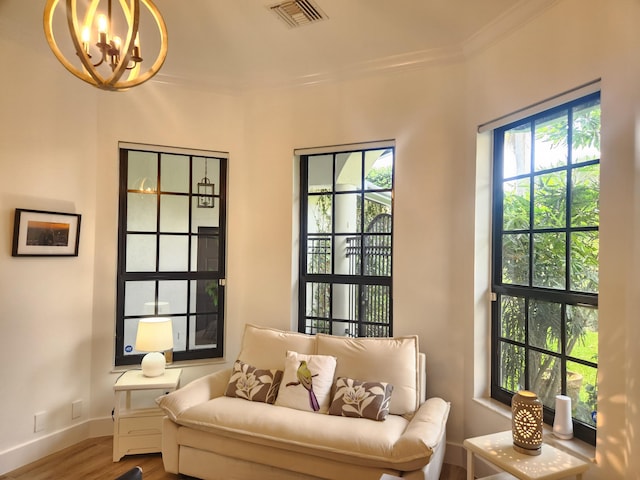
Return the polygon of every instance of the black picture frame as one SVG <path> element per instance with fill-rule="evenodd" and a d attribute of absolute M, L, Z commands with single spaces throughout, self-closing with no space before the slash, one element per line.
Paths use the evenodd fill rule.
<path fill-rule="evenodd" d="M 78 256 L 80 235 L 81 215 L 77 214 L 15 208 L 12 256 L 16 257 L 25 256 Z"/>

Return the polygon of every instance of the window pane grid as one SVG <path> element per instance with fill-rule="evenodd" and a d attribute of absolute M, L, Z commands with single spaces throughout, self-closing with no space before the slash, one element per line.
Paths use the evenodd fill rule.
<path fill-rule="evenodd" d="M 535 391 L 545 406 L 545 421 L 552 421 L 556 395 L 561 393 L 571 397 L 576 436 L 594 443 L 597 405 L 597 334 L 599 219 L 599 167 L 600 119 L 599 94 L 595 94 L 495 131 L 494 208 L 494 268 L 492 289 L 496 294 L 493 312 L 492 396 L 508 404 L 512 393 L 524 388 Z"/>
<path fill-rule="evenodd" d="M 224 287 L 218 283 L 224 276 L 224 233 L 219 229 L 223 221 L 223 184 L 226 173 L 226 159 L 121 149 L 121 185 L 125 187 L 120 196 L 120 227 L 116 340 L 116 365 L 139 363 L 140 357 L 133 347 L 138 319 L 150 316 L 170 317 L 173 323 L 175 360 L 218 357 L 222 355 L 222 316 L 224 300 Z M 205 175 L 214 179 L 216 183 L 211 196 L 217 204 L 202 209 L 199 200 L 198 184 Z M 145 293 L 133 287 L 137 284 L 154 286 Z M 142 302 L 145 308 L 134 307 Z"/>
<path fill-rule="evenodd" d="M 387 149 L 350 151 L 301 157 L 301 191 L 307 193 L 302 197 L 301 214 L 300 305 L 299 330 L 310 334 L 321 332 L 339 335 L 358 336 L 387 336 L 391 334 L 392 211 L 393 169 L 393 148 Z"/>

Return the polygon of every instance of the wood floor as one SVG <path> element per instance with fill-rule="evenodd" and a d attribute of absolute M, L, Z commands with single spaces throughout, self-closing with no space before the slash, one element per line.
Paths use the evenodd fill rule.
<path fill-rule="evenodd" d="M 143 470 L 144 480 L 186 480 L 192 477 L 171 474 L 164 471 L 160 454 L 125 456 L 120 462 L 114 463 L 112 459 L 112 437 L 107 436 L 87 440 L 11 472 L 0 476 L 0 480 L 112 480 L 135 466 L 140 466 Z M 461 468 L 445 464 L 440 480 L 465 480 L 465 471 Z"/>

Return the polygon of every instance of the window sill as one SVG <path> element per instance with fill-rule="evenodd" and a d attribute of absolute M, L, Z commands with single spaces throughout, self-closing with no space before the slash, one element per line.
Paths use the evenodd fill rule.
<path fill-rule="evenodd" d="M 176 361 L 166 365 L 166 369 L 177 368 L 183 368 L 205 366 L 216 365 L 220 365 L 228 363 L 225 358 L 213 358 L 211 359 L 206 359 L 188 360 Z M 134 369 L 140 369 L 140 364 L 134 364 L 130 365 L 113 366 L 110 373 L 120 373 Z"/>
<path fill-rule="evenodd" d="M 563 440 L 558 438 L 553 435 L 551 427 L 545 424 L 543 435 L 543 442 L 551 445 L 557 448 L 575 456 L 581 459 L 596 464 L 595 455 L 596 450 L 594 446 L 575 438 L 568 440 Z M 473 401 L 482 406 L 506 418 L 511 419 L 511 409 L 504 404 L 488 398 L 473 398 Z"/>

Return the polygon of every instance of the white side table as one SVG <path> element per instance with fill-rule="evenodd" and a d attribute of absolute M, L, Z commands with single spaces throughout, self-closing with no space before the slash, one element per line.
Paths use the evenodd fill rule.
<path fill-rule="evenodd" d="M 140 370 L 130 370 L 121 375 L 114 385 L 115 397 L 114 420 L 113 455 L 113 461 L 117 462 L 125 455 L 157 452 L 161 451 L 163 411 L 156 407 L 144 408 L 132 408 L 131 399 L 132 392 L 150 390 L 174 391 L 178 388 L 182 369 L 166 369 L 163 375 L 156 377 L 145 377 Z M 122 396 L 125 392 L 125 401 L 123 407 Z"/>
<path fill-rule="evenodd" d="M 519 453 L 514 450 L 511 430 L 494 434 L 466 439 L 463 444 L 467 451 L 467 480 L 474 480 L 474 454 L 508 473 L 503 473 L 484 478 L 487 479 L 504 479 L 537 480 L 559 480 L 574 476 L 578 480 L 582 480 L 582 474 L 590 468 L 589 463 L 571 455 L 548 444 L 543 444 L 541 455 L 533 456 Z"/>

